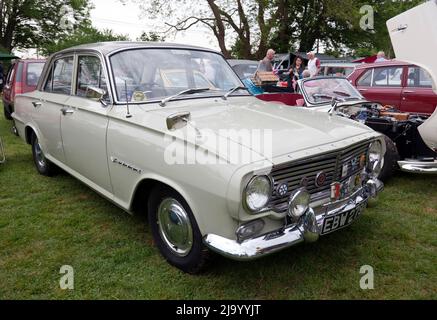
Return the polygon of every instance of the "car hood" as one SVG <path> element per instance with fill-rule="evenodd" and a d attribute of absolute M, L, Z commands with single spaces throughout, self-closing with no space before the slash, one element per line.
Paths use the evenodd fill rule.
<path fill-rule="evenodd" d="M 271 150 L 267 148 L 268 154 L 261 152 L 266 158 L 279 156 L 330 144 L 373 132 L 370 128 L 351 120 L 334 115 L 330 117 L 327 113 L 303 108 L 295 108 L 279 104 L 264 102 L 253 97 L 233 97 L 225 101 L 221 99 L 208 99 L 207 103 L 203 98 L 201 103 L 193 99 L 169 103 L 167 107 L 153 111 L 165 118 L 182 111 L 190 112 L 190 126 L 203 133 L 209 131 L 223 137 L 229 130 L 240 131 L 251 133 L 259 131 L 271 140 Z M 253 148 L 253 144 L 238 141 L 255 152 L 259 149 Z M 226 138 L 233 139 L 232 136 Z"/>
<path fill-rule="evenodd" d="M 437 0 L 426 2 L 387 21 L 387 25 L 393 46 L 397 59 L 418 65 L 428 71 L 431 75 L 434 81 L 434 91 L 436 91 L 437 79 L 437 60 L 433 53 L 437 52 Z M 419 127 L 419 131 L 423 139 L 431 149 L 437 150 L 437 108 L 434 113 L 423 125 Z"/>

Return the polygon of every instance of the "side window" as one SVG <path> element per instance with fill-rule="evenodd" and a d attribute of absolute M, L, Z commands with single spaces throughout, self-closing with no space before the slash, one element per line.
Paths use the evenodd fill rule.
<path fill-rule="evenodd" d="M 402 79 L 403 67 L 391 67 L 387 68 L 375 68 L 374 71 L 373 82 L 373 86 L 385 86 L 400 87 L 402 84 Z"/>
<path fill-rule="evenodd" d="M 372 73 L 373 69 L 368 69 L 360 78 L 357 82 L 357 85 L 360 86 L 371 86 L 372 77 Z"/>
<path fill-rule="evenodd" d="M 407 86 L 410 87 L 415 87 L 432 88 L 432 85 L 433 81 L 431 77 L 427 71 L 419 67 L 409 67 L 408 72 Z"/>
<path fill-rule="evenodd" d="M 69 95 L 71 92 L 73 69 L 73 57 L 67 57 L 56 60 L 51 69 L 49 76 L 45 85 L 44 90 L 48 92 L 67 94 Z"/>
<path fill-rule="evenodd" d="M 79 56 L 78 63 L 78 78 L 76 91 L 76 95 L 80 97 L 86 97 L 88 88 L 91 87 L 101 88 L 102 89 L 107 90 L 107 86 L 106 81 L 102 67 L 101 62 L 99 58 L 94 56 Z"/>

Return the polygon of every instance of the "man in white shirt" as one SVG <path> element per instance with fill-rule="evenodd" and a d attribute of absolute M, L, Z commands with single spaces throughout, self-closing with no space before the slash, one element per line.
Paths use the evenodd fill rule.
<path fill-rule="evenodd" d="M 384 51 L 379 51 L 377 55 L 377 58 L 375 62 L 382 62 L 388 60 L 385 57 L 385 55 Z"/>
<path fill-rule="evenodd" d="M 321 69 L 321 64 L 319 59 L 315 57 L 315 53 L 311 51 L 307 53 L 307 56 L 309 60 L 308 63 L 308 69 L 310 73 L 310 77 L 314 77 L 318 75 Z"/>

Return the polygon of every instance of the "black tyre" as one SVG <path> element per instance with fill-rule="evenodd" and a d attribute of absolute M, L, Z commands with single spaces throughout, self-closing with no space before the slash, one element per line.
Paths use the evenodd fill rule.
<path fill-rule="evenodd" d="M 148 205 L 148 218 L 154 240 L 160 252 L 167 261 L 172 265 L 187 273 L 194 274 L 201 272 L 206 265 L 209 259 L 209 251 L 203 244 L 201 234 L 191 210 L 184 199 L 177 193 L 171 189 L 163 186 L 159 186 L 152 191 Z"/>
<path fill-rule="evenodd" d="M 384 158 L 384 163 L 381 172 L 378 177 L 381 181 L 385 182 L 389 180 L 393 175 L 398 168 L 399 155 L 398 152 L 397 148 L 395 144 L 389 137 L 385 136 L 384 137 L 386 144 L 386 152 Z"/>
<path fill-rule="evenodd" d="M 4 110 L 4 115 L 7 120 L 13 120 L 11 113 L 11 112 L 8 107 L 4 104 L 3 106 Z"/>
<path fill-rule="evenodd" d="M 43 175 L 46 176 L 51 176 L 55 174 L 57 169 L 55 165 L 47 159 L 46 159 L 44 154 L 39 143 L 37 136 L 34 134 L 32 134 L 31 142 L 32 148 L 33 159 L 38 172 Z"/>

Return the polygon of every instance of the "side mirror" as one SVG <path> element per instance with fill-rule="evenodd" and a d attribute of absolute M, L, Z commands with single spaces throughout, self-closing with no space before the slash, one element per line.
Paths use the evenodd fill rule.
<path fill-rule="evenodd" d="M 91 86 L 88 86 L 86 90 L 86 98 L 96 101 L 99 101 L 105 106 L 109 105 L 105 99 L 106 94 L 107 94 L 106 90 L 99 88 Z"/>

